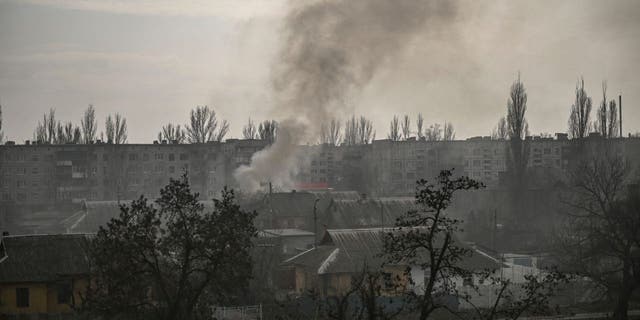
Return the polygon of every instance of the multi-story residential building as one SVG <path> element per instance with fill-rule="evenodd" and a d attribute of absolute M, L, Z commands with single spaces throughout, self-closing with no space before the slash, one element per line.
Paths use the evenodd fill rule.
<path fill-rule="evenodd" d="M 264 147 L 262 141 L 247 141 L 234 140 L 224 143 L 188 144 L 168 144 L 164 143 L 115 145 L 111 144 L 69 145 L 37 145 L 33 144 L 0 146 L 0 199 L 2 203 L 41 205 L 74 202 L 82 200 L 115 200 L 134 199 L 144 194 L 151 198 L 159 196 L 159 189 L 167 183 L 170 178 L 177 178 L 187 171 L 193 190 L 205 197 L 211 197 L 218 193 L 225 185 L 231 185 L 232 173 L 238 165 L 249 163 L 251 154 Z"/>
<path fill-rule="evenodd" d="M 233 171 L 240 166 L 249 164 L 253 155 L 267 145 L 264 141 L 230 139 L 223 143 L 189 144 L 170 144 L 166 143 L 117 145 L 100 143 L 87 145 L 36 145 L 32 144 L 0 146 L 0 204 L 25 205 L 54 205 L 85 200 L 131 200 L 143 194 L 151 198 L 159 197 L 159 190 L 171 178 L 177 178 L 187 171 L 193 189 L 204 198 L 212 198 L 226 185 L 235 186 Z M 478 137 L 460 141 L 400 141 L 378 140 L 369 145 L 351 146 L 300 146 L 300 153 L 306 157 L 295 178 L 299 188 L 332 188 L 338 190 L 354 190 L 376 196 L 412 195 L 417 179 L 434 177 L 442 169 L 456 168 L 457 172 L 482 181 L 491 188 L 501 184 L 503 174 L 508 170 L 509 141 Z M 528 168 L 540 174 L 558 178 L 566 171 L 575 151 L 571 141 L 564 134 L 554 138 L 527 138 Z M 606 140 L 628 158 L 640 160 L 640 139 L 636 138 Z"/>

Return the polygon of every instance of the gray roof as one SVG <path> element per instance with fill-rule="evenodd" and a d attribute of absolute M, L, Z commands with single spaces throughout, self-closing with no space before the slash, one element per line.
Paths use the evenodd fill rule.
<path fill-rule="evenodd" d="M 383 251 L 384 234 L 395 229 L 391 228 L 366 228 L 364 229 L 347 229 L 327 230 L 318 247 L 306 251 L 285 261 L 285 264 L 294 265 L 299 265 L 311 270 L 316 270 L 318 274 L 331 273 L 352 273 L 361 271 L 365 265 L 370 269 L 380 268 L 385 259 L 380 255 Z M 499 262 L 487 255 L 474 251 L 471 256 L 461 260 L 461 267 L 472 270 L 494 269 L 500 266 Z M 468 247 L 464 244 L 458 243 L 459 246 Z"/>
<path fill-rule="evenodd" d="M 0 283 L 39 282 L 47 282 L 59 280 L 67 276 L 85 275 L 89 273 L 89 266 L 86 254 L 90 235 L 82 234 L 58 234 L 54 235 L 26 235 L 6 236 L 1 239 L 7 256 L 0 262 Z"/>
<path fill-rule="evenodd" d="M 288 237 L 305 236 L 309 236 L 313 237 L 315 234 L 312 232 L 299 229 L 291 228 L 286 228 L 284 229 L 267 229 L 263 230 L 263 232 L 276 236 Z"/>

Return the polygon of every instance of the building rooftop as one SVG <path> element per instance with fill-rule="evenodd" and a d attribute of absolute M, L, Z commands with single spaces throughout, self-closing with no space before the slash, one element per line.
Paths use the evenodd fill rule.
<path fill-rule="evenodd" d="M 365 229 L 331 229 L 327 230 L 322 240 L 317 247 L 301 253 L 285 261 L 284 264 L 291 265 L 298 265 L 313 270 L 317 270 L 317 274 L 336 273 L 351 273 L 360 272 L 364 266 L 374 269 L 382 265 L 384 258 L 380 255 L 383 251 L 384 234 L 395 229 L 392 228 L 367 228 Z M 462 259 L 460 267 L 472 270 L 497 269 L 501 266 L 499 261 L 489 256 L 472 250 L 472 256 Z M 472 249 L 463 243 L 458 241 L 458 246 Z"/>
<path fill-rule="evenodd" d="M 307 231 L 299 229 L 291 228 L 286 228 L 282 229 L 266 229 L 262 231 L 265 233 L 270 234 L 276 236 L 288 237 L 303 236 L 312 236 L 316 235 L 312 232 Z"/>
<path fill-rule="evenodd" d="M 0 283 L 39 282 L 46 282 L 55 281 L 66 276 L 89 274 L 89 265 L 86 252 L 88 247 L 90 234 L 63 234 L 49 235 L 44 234 L 40 235 L 26 235 L 4 236 L 0 242 Z"/>

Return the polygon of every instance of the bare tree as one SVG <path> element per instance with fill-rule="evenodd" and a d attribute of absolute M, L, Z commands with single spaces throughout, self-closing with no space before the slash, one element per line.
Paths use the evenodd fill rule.
<path fill-rule="evenodd" d="M 336 119 L 331 119 L 330 124 L 324 123 L 321 125 L 320 136 L 320 141 L 322 144 L 326 144 L 335 146 L 339 144 L 342 138 L 341 135 L 341 122 Z"/>
<path fill-rule="evenodd" d="M 64 144 L 66 143 L 65 139 L 64 126 L 61 121 L 58 121 L 56 127 L 56 137 L 55 144 Z"/>
<path fill-rule="evenodd" d="M 73 144 L 78 144 L 82 142 L 82 132 L 79 126 L 75 126 L 73 130 Z"/>
<path fill-rule="evenodd" d="M 204 143 L 212 141 L 221 141 L 227 133 L 229 129 L 229 123 L 225 120 L 220 124 L 220 128 L 218 128 L 218 120 L 215 111 L 207 106 L 197 106 L 196 109 L 192 109 L 190 115 L 190 124 L 185 125 L 186 129 L 187 139 L 190 143 Z"/>
<path fill-rule="evenodd" d="M 342 138 L 341 133 L 341 123 L 340 121 L 336 119 L 332 119 L 330 123 L 329 129 L 329 133 L 328 137 L 329 139 L 329 143 L 335 146 L 337 146 L 340 142 Z"/>
<path fill-rule="evenodd" d="M 115 124 L 111 115 L 108 115 L 105 122 L 106 140 L 106 142 L 110 144 L 114 143 L 115 133 Z"/>
<path fill-rule="evenodd" d="M 570 170 L 570 180 L 572 188 L 564 200 L 568 207 L 567 223 L 564 229 L 567 233 L 560 235 L 560 247 L 562 251 L 559 256 L 564 258 L 565 267 L 581 276 L 587 277 L 606 290 L 608 297 L 615 300 L 614 319 L 626 319 L 630 299 L 640 286 L 640 256 L 637 252 L 640 242 L 640 194 L 635 186 L 638 181 L 630 181 L 630 167 L 609 143 L 600 142 L 595 145 L 582 146 L 585 153 L 575 167 Z M 629 192 L 624 192 L 627 186 Z"/>
<path fill-rule="evenodd" d="M 125 144 L 127 141 L 128 136 L 127 129 L 127 123 L 125 118 L 121 115 L 117 113 L 115 115 L 115 130 L 114 141 L 113 139 L 114 144 Z"/>
<path fill-rule="evenodd" d="M 390 127 L 389 132 L 387 138 L 392 141 L 400 141 L 401 137 L 398 117 L 395 115 L 390 123 Z"/>
<path fill-rule="evenodd" d="M 246 139 L 255 139 L 257 136 L 257 128 L 254 121 L 253 123 L 250 117 L 247 124 L 243 127 L 243 138 Z"/>
<path fill-rule="evenodd" d="M 175 125 L 170 123 L 163 126 L 157 137 L 158 141 L 166 141 L 178 143 L 184 143 L 186 140 L 186 134 L 181 125 Z"/>
<path fill-rule="evenodd" d="M 356 145 L 358 142 L 358 123 L 356 119 L 354 114 L 346 123 L 345 125 L 344 136 L 343 144 L 346 145 Z"/>
<path fill-rule="evenodd" d="M 373 129 L 373 125 L 372 121 L 363 116 L 356 118 L 354 114 L 346 123 L 344 131 L 343 144 L 346 145 L 356 145 L 367 144 L 372 143 L 375 138 L 375 132 Z"/>
<path fill-rule="evenodd" d="M 403 118 L 402 125 L 401 123 L 402 134 L 402 138 L 403 140 L 407 140 L 409 139 L 411 135 L 410 124 L 410 119 L 408 115 L 405 115 Z"/>
<path fill-rule="evenodd" d="M 584 80 L 582 77 L 576 87 L 575 97 L 575 101 L 571 108 L 571 111 L 568 123 L 569 123 L 569 133 L 572 138 L 577 139 L 583 138 L 588 135 L 590 128 L 590 114 L 592 107 L 592 99 L 587 94 L 584 88 Z"/>
<path fill-rule="evenodd" d="M 595 131 L 600 133 L 603 137 L 607 138 L 616 137 L 618 132 L 618 126 L 617 107 L 615 99 L 607 102 L 607 95 L 606 97 L 607 85 L 603 80 L 602 86 L 603 92 L 603 98 L 601 102 L 596 115 L 597 117 L 594 122 L 593 127 Z"/>
<path fill-rule="evenodd" d="M 259 124 L 258 129 L 258 135 L 260 139 L 266 141 L 270 144 L 274 143 L 276 139 L 277 135 L 277 131 L 278 123 L 274 120 L 266 120 Z"/>
<path fill-rule="evenodd" d="M 96 140 L 97 128 L 97 123 L 95 115 L 95 109 L 93 105 L 89 105 L 85 111 L 83 116 L 81 120 L 82 136 L 82 143 L 86 144 L 90 144 Z"/>
<path fill-rule="evenodd" d="M 512 283 L 495 277 L 491 279 L 492 284 L 497 285 L 493 297 L 493 306 L 489 308 L 480 308 L 473 305 L 470 294 L 455 284 L 456 279 L 466 279 L 476 277 L 482 280 L 490 278 L 491 270 L 470 270 L 464 260 L 473 259 L 474 252 L 471 248 L 461 245 L 456 236 L 461 231 L 462 221 L 444 214 L 456 195 L 467 190 L 475 190 L 485 187 L 482 183 L 464 176 L 455 178 L 452 171 L 443 170 L 434 181 L 421 180 L 417 182 L 415 199 L 416 207 L 396 219 L 395 227 L 386 232 L 383 239 L 383 251 L 387 265 L 403 264 L 413 266 L 404 271 L 405 283 L 416 286 L 411 275 L 413 267 L 424 271 L 424 283 L 419 286 L 422 292 L 418 294 L 412 290 L 404 290 L 417 313 L 417 318 L 422 320 L 429 319 L 437 309 L 444 310 L 461 319 L 465 319 L 471 315 L 470 319 L 518 319 L 525 311 L 540 315 L 552 312 L 549 303 L 561 283 L 566 283 L 566 276 L 556 272 L 550 272 L 540 276 L 529 275 L 525 277 L 527 281 L 515 288 Z M 468 302 L 474 309 L 460 312 L 451 308 L 443 297 L 447 296 Z M 470 290 L 478 290 L 474 285 Z"/>
<path fill-rule="evenodd" d="M 445 122 L 443 132 L 443 140 L 446 141 L 453 141 L 455 138 L 455 131 L 452 123 L 448 122 Z"/>
<path fill-rule="evenodd" d="M 371 143 L 375 138 L 375 132 L 373 129 L 373 124 L 371 120 L 367 119 L 363 116 L 360 116 L 358 126 L 358 135 L 357 144 L 367 144 Z"/>
<path fill-rule="evenodd" d="M 218 142 L 222 142 L 222 141 L 226 135 L 229 131 L 230 124 L 229 123 L 227 120 L 222 120 L 222 122 L 219 129 L 214 136 L 213 140 Z"/>
<path fill-rule="evenodd" d="M 422 113 L 419 113 L 417 117 L 417 123 L 416 121 L 417 127 L 417 132 L 416 132 L 418 140 L 422 140 L 424 138 L 423 127 L 424 123 L 424 119 Z"/>
<path fill-rule="evenodd" d="M 63 124 L 60 121 L 58 124 L 58 132 L 57 137 L 59 145 L 60 144 L 69 144 L 76 143 L 78 142 L 74 140 L 74 127 L 72 123 L 70 122 Z"/>
<path fill-rule="evenodd" d="M 2 113 L 2 107 L 0 104 L 0 144 L 3 143 L 4 138 L 3 125 L 2 127 L 3 122 Z"/>
<path fill-rule="evenodd" d="M 43 120 L 37 124 L 34 135 L 34 140 L 40 143 L 44 143 L 53 144 L 57 142 L 56 136 L 57 132 L 57 123 L 55 119 L 55 109 L 51 108 L 48 113 L 43 114 Z"/>
<path fill-rule="evenodd" d="M 520 74 L 517 79 L 512 85 L 510 91 L 510 96 L 507 105 L 507 115 L 506 119 L 507 125 L 508 135 L 511 142 L 510 163 L 514 174 L 517 180 L 521 182 L 522 176 L 526 168 L 528 157 L 528 149 L 526 145 L 523 141 L 528 133 L 528 124 L 526 120 L 525 115 L 527 108 L 527 94 L 523 83 L 520 79 Z"/>
<path fill-rule="evenodd" d="M 437 123 L 434 124 L 429 126 L 430 127 L 425 130 L 425 139 L 428 141 L 438 141 L 442 140 L 442 127 Z"/>
<path fill-rule="evenodd" d="M 505 117 L 501 117 L 497 125 L 492 132 L 491 136 L 493 140 L 504 140 L 508 139 L 509 135 L 508 136 L 508 131 L 506 119 Z"/>
<path fill-rule="evenodd" d="M 510 95 L 507 106 L 507 123 L 508 133 L 511 140 L 523 140 L 525 137 L 528 125 L 525 116 L 527 105 L 527 94 L 523 83 L 520 79 L 520 75 L 518 75 L 518 79 L 511 85 Z"/>
<path fill-rule="evenodd" d="M 444 295 L 458 295 L 453 282 L 456 277 L 466 278 L 473 273 L 459 266 L 461 260 L 471 256 L 471 249 L 460 246 L 455 239 L 455 234 L 460 230 L 460 221 L 447 216 L 443 213 L 449 205 L 455 193 L 466 190 L 475 190 L 483 187 L 482 183 L 465 177 L 452 179 L 452 172 L 443 170 L 437 178 L 435 183 L 419 180 L 415 197 L 417 208 L 406 213 L 396 220 L 395 228 L 391 231 L 386 233 L 384 239 L 384 251 L 387 262 L 392 265 L 401 262 L 410 265 L 419 267 L 425 271 L 424 293 L 415 297 L 420 319 L 425 320 L 436 310 L 447 306 L 437 297 Z"/>

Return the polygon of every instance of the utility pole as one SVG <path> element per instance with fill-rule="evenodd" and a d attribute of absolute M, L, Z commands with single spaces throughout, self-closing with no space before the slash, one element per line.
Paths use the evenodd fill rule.
<path fill-rule="evenodd" d="M 317 224 L 317 203 L 319 202 L 319 198 L 316 198 L 314 202 L 313 210 L 314 228 L 314 248 L 317 248 L 318 243 Z"/>
<path fill-rule="evenodd" d="M 494 251 L 498 252 L 497 247 L 496 249 L 497 225 L 497 209 L 494 209 L 493 229 L 493 235 L 492 239 L 493 245 L 492 243 L 493 249 Z"/>
<path fill-rule="evenodd" d="M 380 208 L 381 224 L 383 228 L 385 227 L 384 216 L 384 208 L 382 200 L 379 200 L 380 206 Z"/>
<path fill-rule="evenodd" d="M 268 203 L 269 210 L 271 217 L 271 227 L 273 228 L 277 228 L 276 224 L 276 220 L 275 215 L 272 204 L 272 184 L 270 180 L 268 186 L 269 186 Z"/>
<path fill-rule="evenodd" d="M 622 98 L 620 94 L 619 97 L 619 122 L 620 138 L 623 138 L 622 118 Z"/>

